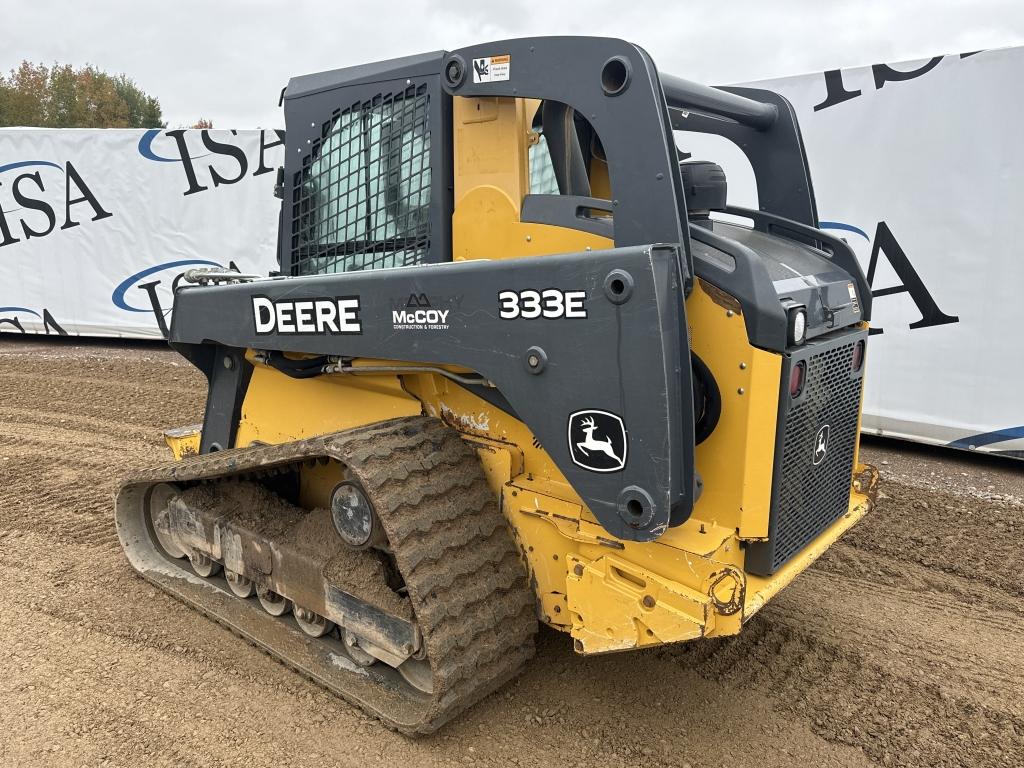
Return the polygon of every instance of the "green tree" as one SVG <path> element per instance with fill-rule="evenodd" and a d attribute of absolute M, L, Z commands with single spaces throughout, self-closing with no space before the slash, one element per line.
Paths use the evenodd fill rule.
<path fill-rule="evenodd" d="M 148 95 L 123 73 L 112 76 L 90 65 L 75 69 L 70 65 L 54 64 L 51 68 L 24 61 L 6 77 L 0 75 L 0 126 L 17 126 L 71 128 L 165 128 L 158 99 Z"/>
<path fill-rule="evenodd" d="M 155 127 L 166 127 L 166 123 L 162 121 L 161 109 L 159 101 L 144 92 L 130 79 L 122 73 L 114 77 L 114 89 L 127 108 L 127 120 L 132 127 L 150 128 Z"/>
<path fill-rule="evenodd" d="M 2 95 L 0 102 L 0 126 L 20 125 L 43 125 L 47 123 L 48 78 L 49 72 L 45 66 L 31 64 L 24 60 L 17 70 L 12 70 L 8 79 L 0 76 L 0 91 Z"/>

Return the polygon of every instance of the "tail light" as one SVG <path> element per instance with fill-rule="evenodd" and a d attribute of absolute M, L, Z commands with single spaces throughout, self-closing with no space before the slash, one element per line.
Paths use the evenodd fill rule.
<path fill-rule="evenodd" d="M 863 365 L 865 350 L 865 344 L 864 340 L 860 340 L 854 345 L 851 368 L 853 373 L 859 372 Z"/>
<path fill-rule="evenodd" d="M 801 394 L 805 384 L 806 372 L 806 362 L 800 361 L 792 367 L 790 376 L 789 391 L 792 398 L 796 398 Z"/>

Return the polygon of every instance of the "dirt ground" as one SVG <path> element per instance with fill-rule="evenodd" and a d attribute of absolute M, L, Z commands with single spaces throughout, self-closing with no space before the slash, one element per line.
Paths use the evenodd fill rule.
<path fill-rule="evenodd" d="M 393 733 L 135 576 L 120 552 L 112 525 L 112 491 L 124 469 L 162 460 L 162 428 L 200 421 L 204 382 L 186 363 L 159 345 L 44 342 L 0 339 L 0 766 L 443 766 L 757 766 L 1019 766 L 1024 764 L 1024 547 L 1024 465 L 873 441 L 863 451 L 884 473 L 880 508 L 756 617 L 738 638 L 588 659 L 575 657 L 565 636 L 545 631 L 528 673 L 432 737 L 414 742 Z"/>

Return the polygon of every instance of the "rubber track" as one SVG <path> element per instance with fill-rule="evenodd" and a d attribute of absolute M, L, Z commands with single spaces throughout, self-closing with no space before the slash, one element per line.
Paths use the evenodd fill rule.
<path fill-rule="evenodd" d="M 441 421 L 426 417 L 406 417 L 296 442 L 223 451 L 134 472 L 123 481 L 122 489 L 164 482 L 183 482 L 227 478 L 289 465 L 320 456 L 331 456 L 346 465 L 367 491 L 386 531 L 409 594 L 434 675 L 434 692 L 419 721 L 414 724 L 394 720 L 387 711 L 367 710 L 390 726 L 410 735 L 428 734 L 520 673 L 533 654 L 537 624 L 535 598 L 518 551 L 473 449 Z"/>

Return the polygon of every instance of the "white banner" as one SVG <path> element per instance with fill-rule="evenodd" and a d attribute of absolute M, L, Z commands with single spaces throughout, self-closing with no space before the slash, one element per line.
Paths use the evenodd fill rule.
<path fill-rule="evenodd" d="M 1024 346 L 1019 333 L 1024 264 L 1019 227 L 1024 204 L 1024 147 L 1020 140 L 1024 103 L 1018 96 L 1024 69 L 1024 48 L 1011 48 L 759 82 L 752 85 L 781 93 L 795 105 L 806 147 L 822 227 L 844 237 L 855 250 L 872 285 L 874 334 L 868 346 L 864 431 L 1024 458 Z M 698 148 L 690 134 L 679 134 L 679 145 L 698 158 L 719 161 L 727 172 L 730 203 L 757 208 L 757 196 L 749 163 L 739 151 L 729 146 L 723 163 L 717 145 Z"/>
<path fill-rule="evenodd" d="M 171 306 L 171 288 L 175 277 L 190 267 L 235 264 L 240 271 L 262 273 L 275 269 L 279 202 L 273 195 L 276 171 L 283 159 L 283 132 L 211 130 L 90 130 L 0 129 L 0 332 L 61 333 L 99 336 L 160 337 Z"/>

